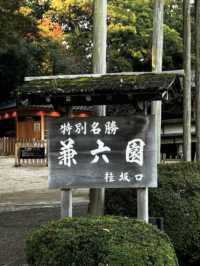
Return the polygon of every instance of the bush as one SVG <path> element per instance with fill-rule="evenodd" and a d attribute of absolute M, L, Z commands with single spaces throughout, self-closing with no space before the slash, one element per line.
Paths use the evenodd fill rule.
<path fill-rule="evenodd" d="M 164 217 L 164 230 L 170 237 L 175 248 L 180 264 L 186 266 L 195 266 L 200 265 L 200 163 L 179 163 L 181 164 L 165 165 L 159 165 L 159 187 L 155 189 L 150 189 L 149 196 L 150 216 L 155 217 Z M 118 215 L 136 216 L 136 189 L 111 189 L 106 191 L 106 213 Z"/>
<path fill-rule="evenodd" d="M 162 266 L 173 266 L 178 265 L 176 256 L 173 248 L 166 234 L 160 231 L 153 226 L 145 223 L 128 218 L 116 217 L 111 216 L 98 218 L 93 217 L 87 218 L 66 218 L 60 221 L 50 223 L 33 232 L 28 236 L 26 244 L 26 250 L 27 260 L 30 266 L 101 266 L 105 265 L 114 266 Z"/>

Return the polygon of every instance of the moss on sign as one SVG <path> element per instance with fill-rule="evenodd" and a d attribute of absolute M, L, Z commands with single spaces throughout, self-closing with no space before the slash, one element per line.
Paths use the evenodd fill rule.
<path fill-rule="evenodd" d="M 158 74 L 154 73 L 127 73 L 117 74 L 95 75 L 66 76 L 48 77 L 44 78 L 42 77 L 34 78 L 30 78 L 21 86 L 17 90 L 18 95 L 40 94 L 63 94 L 68 95 L 90 93 L 90 94 L 97 93 L 106 93 L 110 92 L 114 93 L 129 92 L 140 91 L 140 93 L 144 93 L 146 89 L 150 93 L 158 93 L 162 92 L 167 89 L 174 81 L 177 76 L 176 74 L 167 72 Z"/>

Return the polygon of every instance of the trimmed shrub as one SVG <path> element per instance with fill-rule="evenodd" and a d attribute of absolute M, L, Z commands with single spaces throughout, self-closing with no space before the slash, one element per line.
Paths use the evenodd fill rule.
<path fill-rule="evenodd" d="M 176 251 L 180 264 L 184 266 L 195 266 L 200 265 L 200 163 L 181 163 L 177 164 L 168 164 L 159 166 L 159 184 L 158 188 L 149 190 L 150 217 L 164 217 L 164 229 L 171 239 Z M 136 215 L 136 189 L 111 189 L 106 191 L 106 214 L 123 215 L 135 217 Z"/>
<path fill-rule="evenodd" d="M 177 259 L 172 245 L 169 240 L 167 235 L 160 231 L 154 226 L 128 218 L 116 217 L 107 216 L 109 217 L 66 218 L 56 222 L 52 222 L 34 231 L 27 237 L 26 248 L 27 261 L 30 266 L 107 266 L 163 266 L 178 266 Z"/>

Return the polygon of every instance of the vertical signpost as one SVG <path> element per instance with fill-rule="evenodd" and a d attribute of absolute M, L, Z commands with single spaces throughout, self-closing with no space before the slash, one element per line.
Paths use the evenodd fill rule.
<path fill-rule="evenodd" d="M 93 46 L 94 44 L 93 51 L 93 73 L 98 74 L 105 74 L 107 65 L 106 66 L 107 32 L 107 0 L 94 0 L 94 21 L 93 25 L 94 29 L 93 30 Z M 90 192 L 89 213 L 93 215 L 103 215 L 104 211 L 104 204 L 105 192 L 104 188 L 98 189 L 92 188 L 91 187 Z M 97 106 L 97 115 L 100 116 L 106 116 L 106 106 L 104 105 L 99 105 L 101 106 Z"/>
<path fill-rule="evenodd" d="M 105 118 L 106 112 L 105 106 L 100 105 L 97 109 L 97 114 L 100 118 L 75 120 L 77 119 L 59 119 L 49 122 L 49 163 L 50 167 L 49 184 L 50 188 L 61 188 L 62 192 L 61 197 L 61 216 L 72 216 L 72 194 L 71 189 L 85 187 L 90 189 L 90 196 L 89 213 L 95 215 L 102 215 L 104 207 L 104 189 L 108 188 L 129 187 L 138 188 L 137 198 L 138 202 L 138 218 L 148 222 L 148 187 L 157 187 L 157 170 L 156 145 L 158 140 L 155 136 L 155 121 L 153 116 L 135 116 L 127 120 L 126 118 Z M 94 40 L 93 63 L 93 72 L 96 74 L 106 74 L 106 53 L 107 31 L 107 0 L 94 0 Z"/>
<path fill-rule="evenodd" d="M 155 0 L 154 9 L 153 33 L 152 46 L 152 71 L 157 73 L 162 72 L 163 49 L 163 26 L 164 6 L 164 0 Z M 160 163 L 160 157 L 161 137 L 161 120 L 162 106 L 162 102 L 160 101 L 153 101 L 151 106 L 152 112 L 155 116 L 156 126 L 156 135 L 157 155 L 157 162 Z"/>
<path fill-rule="evenodd" d="M 150 187 L 157 187 L 157 175 L 155 134 L 155 123 L 154 116 L 149 116 L 137 115 L 131 118 L 123 117 L 106 117 L 88 118 L 80 119 L 76 118 L 70 119 L 65 118 L 49 119 L 48 123 L 49 135 L 49 187 L 66 189 L 70 194 L 72 188 L 124 188 L 128 187 L 144 189 Z M 62 207 L 69 210 L 62 214 L 72 216 L 72 210 L 67 206 Z M 143 195 L 139 193 L 140 200 L 142 200 Z"/>
<path fill-rule="evenodd" d="M 68 217 L 72 217 L 72 189 L 68 188 L 62 188 L 61 191 L 61 218 Z"/>
<path fill-rule="evenodd" d="M 73 210 L 73 206 L 72 189 L 70 188 L 65 188 L 64 185 L 61 189 L 61 218 L 68 217 L 72 217 Z M 71 107 L 68 107 L 66 112 L 68 117 L 72 116 L 71 115 Z"/>

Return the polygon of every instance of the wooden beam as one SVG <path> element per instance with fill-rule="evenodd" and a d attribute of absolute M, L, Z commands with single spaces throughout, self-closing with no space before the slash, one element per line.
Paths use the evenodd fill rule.
<path fill-rule="evenodd" d="M 41 125 L 40 127 L 41 133 L 41 140 L 44 140 L 45 138 L 45 115 L 42 111 L 42 115 L 41 113 L 40 118 L 41 122 L 40 120 L 41 124 L 40 122 Z"/>
<path fill-rule="evenodd" d="M 106 56 L 107 34 L 107 0 L 94 0 L 94 33 L 93 39 L 94 43 L 93 58 L 93 73 L 96 74 L 105 74 L 106 72 Z M 103 188 L 99 189 L 91 189 L 90 192 L 90 197 L 89 210 L 90 214 L 95 215 L 103 215 L 104 213 L 104 206 L 105 190 L 106 189 Z M 106 114 L 106 105 L 102 105 L 97 107 L 97 115 L 100 116 L 105 116 Z"/>
<path fill-rule="evenodd" d="M 164 0 L 155 0 L 154 9 L 153 33 L 152 50 L 152 71 L 155 72 L 162 72 L 163 47 L 163 25 L 164 5 Z M 155 115 L 156 131 L 157 154 L 157 163 L 160 163 L 160 157 L 161 137 L 161 118 L 162 108 L 161 101 L 153 101 L 151 107 L 151 113 Z"/>
<path fill-rule="evenodd" d="M 19 123 L 18 118 L 18 111 L 16 111 L 15 123 L 16 133 L 16 141 L 19 137 L 19 128 L 18 121 Z"/>
<path fill-rule="evenodd" d="M 61 218 L 70 217 L 72 217 L 72 190 L 70 189 L 62 189 L 61 192 Z"/>
<path fill-rule="evenodd" d="M 183 55 L 184 63 L 184 68 L 185 74 L 183 88 L 183 142 L 183 152 L 184 160 L 187 161 L 191 161 L 191 23 L 190 0 L 184 0 L 183 3 L 183 11 L 184 33 L 184 51 Z"/>
<path fill-rule="evenodd" d="M 195 34 L 196 38 L 195 51 L 196 55 L 195 72 L 195 78 L 196 96 L 196 141 L 196 159 L 199 160 L 200 160 L 200 0 L 196 0 L 195 5 L 196 12 L 195 25 Z"/>
<path fill-rule="evenodd" d="M 93 42 L 94 47 L 93 52 L 93 73 L 96 74 L 105 74 L 106 72 L 106 56 L 107 36 L 107 0 L 94 0 L 94 21 Z"/>
<path fill-rule="evenodd" d="M 26 77 L 24 78 L 24 82 L 39 81 L 55 80 L 66 79 L 70 79 L 89 78 L 100 78 L 106 76 L 106 77 L 113 76 L 137 76 L 152 74 L 152 72 L 122 72 L 118 73 L 114 73 L 98 74 L 89 74 L 71 75 L 62 75 L 38 76 Z M 178 69 L 176 70 L 163 71 L 159 74 L 163 74 L 163 75 L 167 74 L 171 74 L 183 76 L 184 74 L 184 70 L 182 69 Z"/>
<path fill-rule="evenodd" d="M 147 224 L 149 221 L 149 207 L 148 192 L 148 188 L 141 188 L 137 190 L 137 219 L 145 221 Z"/>

